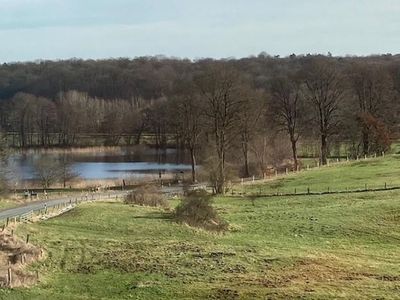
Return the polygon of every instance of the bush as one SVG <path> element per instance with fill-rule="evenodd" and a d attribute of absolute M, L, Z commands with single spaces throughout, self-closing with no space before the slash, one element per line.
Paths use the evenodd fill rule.
<path fill-rule="evenodd" d="M 184 197 L 178 206 L 175 211 L 175 217 L 177 222 L 186 224 L 193 227 L 199 227 L 207 230 L 218 231 L 227 230 L 228 225 L 225 221 L 221 220 L 216 211 L 212 205 L 212 200 L 205 190 L 201 190 L 190 192 L 185 198 Z"/>
<path fill-rule="evenodd" d="M 162 194 L 159 189 L 154 186 L 142 186 L 129 193 L 125 198 L 124 203 L 138 205 L 142 206 L 157 207 L 168 208 L 169 206 L 168 202 Z"/>

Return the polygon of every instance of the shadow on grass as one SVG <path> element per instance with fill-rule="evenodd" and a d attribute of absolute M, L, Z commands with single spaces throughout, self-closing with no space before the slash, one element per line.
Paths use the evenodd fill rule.
<path fill-rule="evenodd" d="M 135 219 L 146 219 L 163 220 L 172 220 L 173 218 L 173 213 L 167 213 L 169 212 L 163 213 L 158 212 L 156 213 L 149 213 L 145 215 L 137 216 L 136 215 Z"/>

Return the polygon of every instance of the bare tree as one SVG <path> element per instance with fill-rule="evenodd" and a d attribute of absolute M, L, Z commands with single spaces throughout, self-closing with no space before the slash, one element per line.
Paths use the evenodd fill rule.
<path fill-rule="evenodd" d="M 240 98 L 238 89 L 241 83 L 241 81 L 238 73 L 224 64 L 211 65 L 203 74 L 196 78 L 196 83 L 204 100 L 204 115 L 210 129 L 214 137 L 214 143 L 218 161 L 218 172 L 216 182 L 216 191 L 219 195 L 225 193 L 226 175 L 225 169 L 226 165 L 226 157 L 227 151 L 231 148 L 238 133 L 238 118 L 244 100 Z"/>
<path fill-rule="evenodd" d="M 244 177 L 250 177 L 249 162 L 249 158 L 250 144 L 255 137 L 259 132 L 259 125 L 261 118 L 264 114 L 265 110 L 262 101 L 265 95 L 259 91 L 254 90 L 254 88 L 247 84 L 243 84 L 239 90 L 239 96 L 243 101 L 240 113 L 238 115 L 238 120 L 237 124 L 240 138 L 240 146 L 243 157 L 244 163 Z"/>
<path fill-rule="evenodd" d="M 57 113 L 55 103 L 45 98 L 40 97 L 36 99 L 34 109 L 36 116 L 37 127 L 40 139 L 40 146 L 45 147 L 50 146 L 51 142 L 50 133 L 55 131 L 56 117 Z"/>
<path fill-rule="evenodd" d="M 371 138 L 373 127 L 371 121 L 373 119 L 379 119 L 382 121 L 381 115 L 388 111 L 386 109 L 393 97 L 393 81 L 388 72 L 384 70 L 381 66 L 360 64 L 358 64 L 353 66 L 353 71 L 351 75 L 351 81 L 353 90 L 355 94 L 358 108 L 358 112 L 357 115 L 361 129 L 362 150 L 364 155 L 370 154 L 371 142 Z"/>
<path fill-rule="evenodd" d="M 273 118 L 279 128 L 285 131 L 289 136 L 292 150 L 292 154 L 294 165 L 294 169 L 297 170 L 298 166 L 297 145 L 300 135 L 300 130 L 299 126 L 301 102 L 301 85 L 295 78 L 277 78 L 272 82 L 271 91 L 272 95 L 269 108 Z"/>
<path fill-rule="evenodd" d="M 185 145 L 190 153 L 191 165 L 192 181 L 194 184 L 197 180 L 196 176 L 197 154 L 199 146 L 199 142 L 202 131 L 201 127 L 202 117 L 201 99 L 196 92 L 192 82 L 188 81 L 181 81 L 177 88 L 177 96 L 172 99 L 172 110 L 176 117 L 172 119 L 174 124 L 178 131 L 178 133 L 182 138 Z"/>
<path fill-rule="evenodd" d="M 35 174 L 40 181 L 43 188 L 48 188 L 59 180 L 60 176 L 61 173 L 59 164 L 56 159 L 42 158 L 38 158 L 34 163 Z"/>
<path fill-rule="evenodd" d="M 34 95 L 23 93 L 17 93 L 13 98 L 13 107 L 14 107 L 12 120 L 15 125 L 14 127 L 18 129 L 18 132 L 20 140 L 20 147 L 27 147 L 28 145 L 32 145 L 32 134 L 34 131 L 34 127 L 36 116 L 33 109 L 36 98 Z"/>
<path fill-rule="evenodd" d="M 63 154 L 59 162 L 60 170 L 59 175 L 59 179 L 62 183 L 64 188 L 66 188 L 66 184 L 72 180 L 77 178 L 79 177 L 79 173 L 74 170 L 72 161 L 68 158 L 66 154 Z"/>
<path fill-rule="evenodd" d="M 320 160 L 322 165 L 327 165 L 328 149 L 328 140 L 331 135 L 334 134 L 338 124 L 338 111 L 340 103 L 343 98 L 345 90 L 343 85 L 343 81 L 335 63 L 321 58 L 317 58 L 312 60 L 306 70 L 305 85 L 305 96 L 313 107 L 316 114 L 316 119 L 318 126 L 321 144 Z"/>

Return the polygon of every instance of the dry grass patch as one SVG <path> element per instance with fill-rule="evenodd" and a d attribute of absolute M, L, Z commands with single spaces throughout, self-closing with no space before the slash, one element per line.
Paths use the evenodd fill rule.
<path fill-rule="evenodd" d="M 26 271 L 26 266 L 28 266 L 42 257 L 42 250 L 32 244 L 28 244 L 7 232 L 3 231 L 0 235 L 0 286 L 3 287 L 10 286 L 8 287 L 29 286 L 37 282 L 37 275 Z M 9 282 L 8 274 L 11 269 L 11 282 Z"/>
<path fill-rule="evenodd" d="M 156 186 L 149 185 L 139 187 L 130 193 L 125 197 L 124 203 L 127 204 L 143 206 L 154 207 L 160 207 L 165 209 L 169 208 L 169 205 L 163 194 L 161 192 Z"/>
<path fill-rule="evenodd" d="M 218 214 L 216 210 L 212 205 L 212 199 L 210 195 L 208 195 L 206 191 L 198 190 L 200 191 L 194 191 L 188 194 L 181 202 L 178 206 L 175 211 L 175 216 L 176 220 L 180 223 L 186 224 L 193 227 L 197 227 L 212 231 L 225 231 L 228 227 L 228 223 L 221 219 Z"/>

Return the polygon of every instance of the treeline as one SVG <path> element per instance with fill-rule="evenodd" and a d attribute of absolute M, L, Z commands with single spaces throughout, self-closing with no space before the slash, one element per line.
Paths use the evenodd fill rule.
<path fill-rule="evenodd" d="M 298 167 L 298 143 L 309 140 L 320 143 L 320 162 L 324 165 L 333 146 L 340 147 L 345 143 L 347 154 L 353 156 L 380 153 L 388 149 L 392 139 L 399 133 L 400 101 L 400 56 L 380 56 L 339 58 L 319 55 L 295 56 L 280 58 L 262 54 L 257 57 L 240 59 L 216 60 L 209 59 L 194 61 L 154 57 L 148 58 L 89 61 L 76 60 L 12 64 L 5 64 L 0 67 L 0 124 L 4 131 L 15 134 L 17 146 L 28 147 L 33 145 L 50 146 L 71 146 L 77 144 L 77 136 L 81 134 L 106 134 L 108 145 L 140 143 L 144 133 L 153 135 L 156 146 L 165 147 L 172 138 L 177 145 L 188 149 L 194 167 L 199 159 L 209 172 L 208 176 L 218 192 L 223 192 L 233 165 L 241 165 L 240 173 L 245 176 L 256 173 L 265 174 L 269 165 L 280 163 L 290 156 L 294 168 Z M 193 181 L 197 180 L 196 173 L 193 167 Z"/>

